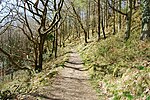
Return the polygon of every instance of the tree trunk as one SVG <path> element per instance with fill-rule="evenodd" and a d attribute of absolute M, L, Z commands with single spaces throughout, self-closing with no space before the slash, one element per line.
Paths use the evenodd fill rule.
<path fill-rule="evenodd" d="M 53 54 L 55 50 L 55 42 L 56 40 L 55 36 L 56 38 L 56 33 L 54 31 L 54 37 L 52 50 L 52 55 L 51 53 L 50 58 Z"/>
<path fill-rule="evenodd" d="M 130 36 L 131 26 L 132 12 L 132 0 L 129 0 L 128 4 L 129 3 L 128 9 L 129 8 L 127 12 L 126 19 L 126 27 L 125 38 L 123 39 L 128 40 Z"/>
<path fill-rule="evenodd" d="M 81 27 L 84 32 L 85 39 L 84 37 L 84 39 L 85 43 L 89 43 L 87 41 L 87 32 L 84 27 L 81 21 L 81 18 L 76 11 L 74 6 L 73 3 L 71 4 L 74 12 Z"/>
<path fill-rule="evenodd" d="M 76 37 L 79 38 L 79 31 L 78 24 L 75 20 L 74 23 L 74 27 L 76 32 L 76 36 L 75 39 Z"/>
<path fill-rule="evenodd" d="M 121 28 L 121 15 L 122 14 L 118 13 L 118 32 L 120 32 Z M 118 7 L 121 12 L 121 0 L 119 0 L 119 4 L 118 2 L 119 6 Z"/>
<path fill-rule="evenodd" d="M 89 28 L 90 23 L 89 25 L 90 21 L 90 0 L 87 0 L 87 17 L 86 21 L 87 31 L 87 37 L 89 40 L 90 36 L 89 38 L 89 34 L 90 28 L 89 30 L 90 26 Z"/>
<path fill-rule="evenodd" d="M 140 39 L 141 40 L 145 40 L 147 37 L 147 39 L 150 38 L 150 21 L 147 23 L 142 23 L 144 24 L 142 29 L 142 33 Z"/>
<path fill-rule="evenodd" d="M 2 74 L 2 81 L 6 80 L 5 79 L 5 61 L 6 63 L 4 56 L 2 60 L 3 61 L 2 64 L 2 70 L 1 68 Z"/>
<path fill-rule="evenodd" d="M 81 34 L 80 29 L 80 23 L 79 25 L 76 21 L 76 25 L 78 33 L 78 37 L 79 39 L 81 35 L 80 32 Z M 78 7 L 77 14 L 80 15 L 81 9 L 82 8 Z"/>
<path fill-rule="evenodd" d="M 105 12 L 105 21 L 106 19 L 105 24 L 106 28 L 108 28 L 108 11 L 109 7 L 108 4 L 108 0 L 106 0 L 106 6 L 104 14 Z"/>
<path fill-rule="evenodd" d="M 11 46 L 12 46 L 12 34 L 11 36 L 12 30 L 10 29 L 6 30 L 8 31 L 8 45 Z M 11 80 L 13 80 L 13 76 L 15 75 L 13 75 L 14 71 L 13 73 L 14 70 L 13 67 L 9 61 L 8 64 L 8 65 L 10 69 L 8 70 L 11 70 L 10 77 Z M 10 47 L 9 49 L 9 53 L 11 56 L 12 52 L 12 49 Z"/>
<path fill-rule="evenodd" d="M 5 79 L 4 76 L 5 78 L 5 62 L 6 62 L 3 58 L 2 69 L 2 81 L 6 80 Z"/>
<path fill-rule="evenodd" d="M 117 34 L 116 33 L 115 22 L 116 24 L 116 17 L 115 10 L 113 10 L 113 35 Z M 113 5 L 115 8 L 115 0 L 113 0 Z"/>
<path fill-rule="evenodd" d="M 38 68 L 40 72 L 42 69 L 43 57 L 43 52 L 44 42 L 43 38 L 41 38 L 39 46 L 39 66 L 38 67 L 40 68 Z"/>
<path fill-rule="evenodd" d="M 55 43 L 55 58 L 57 58 L 57 54 L 58 44 L 58 29 L 56 29 L 56 30 Z M 57 28 L 58 25 L 56 25 L 56 28 Z"/>
<path fill-rule="evenodd" d="M 94 1 L 93 8 L 92 14 L 93 12 L 92 17 L 93 15 L 92 20 L 92 36 L 94 36 L 95 29 L 96 25 L 96 19 L 95 15 L 96 11 L 95 8 L 96 10 L 95 3 Z"/>
<path fill-rule="evenodd" d="M 38 51 L 37 47 L 38 49 L 37 45 L 39 44 L 34 44 L 34 54 L 35 56 L 34 61 L 35 67 L 35 71 L 38 70 Z"/>
<path fill-rule="evenodd" d="M 62 27 L 63 27 L 61 24 L 60 31 L 62 32 L 59 32 L 59 44 L 61 48 L 62 44 L 62 35 L 63 31 L 62 33 L 63 29 Z"/>
<path fill-rule="evenodd" d="M 104 37 L 105 40 L 106 38 L 105 31 L 104 18 L 105 17 L 104 14 L 104 8 L 102 8 L 101 11 L 102 21 L 101 22 L 103 35 Z"/>
<path fill-rule="evenodd" d="M 142 16 L 143 14 L 142 19 L 142 27 L 140 40 L 145 40 L 147 37 L 147 39 L 150 38 L 150 0 L 145 0 L 145 2 L 143 2 L 143 12 Z"/>
<path fill-rule="evenodd" d="M 97 4 L 98 12 L 98 42 L 100 39 L 100 0 L 98 0 L 98 6 Z"/>
<path fill-rule="evenodd" d="M 39 49 L 39 65 L 36 65 L 36 71 L 41 72 L 42 71 L 43 59 L 43 51 L 44 45 L 46 34 L 40 34 L 40 38 Z"/>
<path fill-rule="evenodd" d="M 1 61 L 2 59 L 1 65 L 2 63 L 1 73 L 2 81 L 4 81 L 5 77 L 4 79 L 5 73 L 5 64 L 6 60 L 4 56 L 3 55 Z M 3 41 L 4 37 L 2 35 L 1 38 L 1 42 L 2 40 L 1 45 L 2 49 L 4 46 L 4 39 Z"/>
<path fill-rule="evenodd" d="M 62 29 L 63 28 L 62 36 L 63 40 L 62 38 L 62 44 L 64 48 L 65 46 L 65 22 L 61 25 L 63 25 Z"/>
<path fill-rule="evenodd" d="M 134 0 L 133 7 L 135 10 L 136 8 L 136 0 Z"/>

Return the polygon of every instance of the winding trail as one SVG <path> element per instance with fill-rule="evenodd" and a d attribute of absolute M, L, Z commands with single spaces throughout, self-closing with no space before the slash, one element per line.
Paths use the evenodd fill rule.
<path fill-rule="evenodd" d="M 94 90 L 90 84 L 88 75 L 86 70 L 84 70 L 82 61 L 78 53 L 74 51 L 70 53 L 69 61 L 68 61 L 65 63 L 65 67 L 61 70 L 60 71 L 56 77 L 52 85 L 53 86 L 46 87 L 44 87 L 43 86 L 42 91 L 38 92 L 43 94 L 38 95 L 39 98 L 40 96 L 40 100 L 98 100 L 98 96 L 96 95 L 96 91 Z"/>

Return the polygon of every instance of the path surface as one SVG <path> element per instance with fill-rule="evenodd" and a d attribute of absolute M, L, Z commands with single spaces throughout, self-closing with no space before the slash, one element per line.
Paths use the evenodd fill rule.
<path fill-rule="evenodd" d="M 80 57 L 78 56 L 80 55 L 75 52 L 73 52 L 70 54 L 69 61 L 65 63 L 65 66 L 60 72 L 53 83 L 52 86 L 43 88 L 41 92 L 39 92 L 43 94 L 39 95 L 41 98 L 42 96 L 41 100 L 98 100 L 98 96 L 97 98 L 96 93 L 94 90 L 91 86 L 89 81 L 89 77 L 88 76 L 87 71 L 84 70 L 83 65 L 83 64 Z"/>
<path fill-rule="evenodd" d="M 70 56 L 69 61 L 65 64 L 65 68 L 62 70 L 57 78 L 58 79 L 54 82 L 52 91 L 51 93 L 56 95 L 53 98 L 57 100 L 98 100 L 98 99 L 95 92 L 92 88 L 89 82 L 89 78 L 87 74 L 87 72 L 83 71 L 82 72 L 83 66 L 82 62 L 79 56 L 76 52 L 74 52 L 70 54 Z"/>

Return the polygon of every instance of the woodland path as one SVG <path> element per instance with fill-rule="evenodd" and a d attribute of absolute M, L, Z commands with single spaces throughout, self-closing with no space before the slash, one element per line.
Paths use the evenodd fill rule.
<path fill-rule="evenodd" d="M 41 90 L 43 91 L 39 91 L 40 94 L 36 96 L 42 98 L 39 100 L 98 100 L 98 96 L 96 95 L 96 91 L 94 90 L 90 84 L 89 79 L 87 72 L 87 70 L 84 70 L 82 61 L 78 53 L 74 51 L 70 53 L 69 59 L 70 60 L 65 63 L 65 67 L 61 70 L 55 78 L 54 82 L 53 82 L 52 86 L 47 87 L 43 87 Z"/>

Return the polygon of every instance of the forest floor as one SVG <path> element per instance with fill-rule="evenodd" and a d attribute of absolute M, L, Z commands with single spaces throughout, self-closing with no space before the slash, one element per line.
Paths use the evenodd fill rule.
<path fill-rule="evenodd" d="M 98 95 L 97 97 L 96 92 L 92 87 L 90 83 L 89 76 L 87 72 L 88 69 L 86 69 L 83 67 L 83 63 L 79 55 L 76 51 L 72 50 L 70 53 L 69 60 L 65 62 L 64 66 L 63 67 L 65 68 L 61 68 L 61 69 L 55 77 L 54 76 L 53 83 L 50 85 L 49 85 L 41 87 L 35 92 L 25 96 L 24 99 L 27 100 L 62 100 L 98 100 Z"/>

